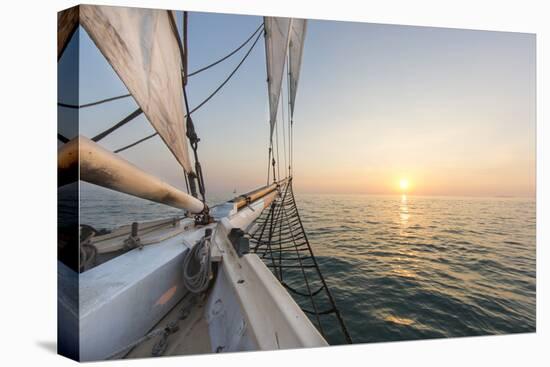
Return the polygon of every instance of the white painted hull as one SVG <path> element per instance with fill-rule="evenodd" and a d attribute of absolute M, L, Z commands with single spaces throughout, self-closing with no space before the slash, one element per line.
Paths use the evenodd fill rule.
<path fill-rule="evenodd" d="M 245 230 L 273 199 L 274 194 L 256 201 L 238 212 L 226 204 L 218 213 L 218 222 L 199 228 L 192 228 L 156 244 L 133 250 L 80 274 L 79 312 L 78 316 L 80 361 L 105 360 L 145 335 L 178 303 L 187 292 L 182 281 L 182 261 L 189 249 L 203 237 L 206 228 L 215 229 L 212 243 L 221 259 L 217 276 L 204 310 L 210 343 L 211 352 L 250 350 L 268 350 L 290 348 L 324 346 L 326 342 L 299 307 L 255 253 L 239 257 L 227 238 L 227 232 L 236 227 Z"/>
<path fill-rule="evenodd" d="M 214 289 L 210 295 L 206 309 L 210 335 L 213 352 L 217 351 L 268 350 L 308 347 L 327 346 L 326 342 L 304 313 L 258 256 L 250 253 L 239 258 L 227 239 L 227 235 L 232 227 L 231 221 L 223 219 L 217 228 L 214 241 L 225 250 Z"/>

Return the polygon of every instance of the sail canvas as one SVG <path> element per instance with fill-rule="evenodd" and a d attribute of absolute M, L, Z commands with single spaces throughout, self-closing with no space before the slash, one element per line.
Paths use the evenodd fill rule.
<path fill-rule="evenodd" d="M 192 172 L 187 143 L 185 121 L 186 110 L 183 101 L 182 76 L 182 62 L 177 30 L 172 12 L 167 10 L 81 5 L 80 10 L 80 22 L 122 80 L 147 117 L 178 161 L 187 172 Z"/>
<path fill-rule="evenodd" d="M 273 130 L 276 122 L 283 77 L 287 56 L 291 22 L 291 18 L 269 17 L 264 17 L 267 74 L 268 88 L 269 110 L 270 136 L 273 136 Z"/>
<path fill-rule="evenodd" d="M 290 35 L 288 56 L 289 84 L 289 97 L 291 114 L 294 114 L 294 109 L 299 80 L 304 48 L 305 37 L 306 37 L 307 20 L 303 19 L 292 19 L 290 30 Z"/>

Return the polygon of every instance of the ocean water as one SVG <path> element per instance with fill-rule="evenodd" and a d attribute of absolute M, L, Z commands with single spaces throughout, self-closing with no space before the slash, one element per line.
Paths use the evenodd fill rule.
<path fill-rule="evenodd" d="M 460 198 L 404 196 L 332 195 L 297 195 L 296 199 L 306 231 L 323 273 L 355 343 L 375 342 L 514 333 L 534 332 L 536 327 L 536 279 L 535 200 L 514 198 Z M 81 222 L 100 228 L 109 228 L 131 222 L 172 216 L 179 211 L 110 191 L 98 192 L 85 186 L 82 190 Z M 343 338 L 335 326 L 326 333 L 330 344 L 343 343 Z"/>
<path fill-rule="evenodd" d="M 300 195 L 297 199 L 303 221 L 325 276 L 355 342 L 375 342 L 432 338 L 534 332 L 536 327 L 536 278 L 535 203 L 534 199 L 496 198 L 463 198 L 388 196 Z"/>

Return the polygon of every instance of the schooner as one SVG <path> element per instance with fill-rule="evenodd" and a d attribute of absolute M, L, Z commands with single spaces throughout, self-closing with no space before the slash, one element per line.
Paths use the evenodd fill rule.
<path fill-rule="evenodd" d="M 327 346 L 327 334 L 337 331 L 345 342 L 351 343 L 351 338 L 319 267 L 301 221 L 293 192 L 292 159 L 294 112 L 307 25 L 306 19 L 267 17 L 245 42 L 225 57 L 196 72 L 215 66 L 248 45 L 248 50 L 235 70 L 203 103 L 193 109 L 188 106 L 186 88 L 190 74 L 187 69 L 187 13 L 183 17 L 183 38 L 179 35 L 175 11 L 88 5 L 81 5 L 58 13 L 58 62 L 79 25 L 85 30 L 127 88 L 128 94 L 84 105 L 71 105 L 59 100 L 58 107 L 72 112 L 77 126 L 79 109 L 121 98 L 133 98 L 140 107 L 109 129 L 94 137 L 58 132 L 58 200 L 60 209 L 58 231 L 58 348 L 60 353 L 77 360 L 90 361 L 106 359 Z M 269 117 L 268 169 L 266 185 L 209 208 L 199 154 L 199 139 L 195 131 L 192 113 L 207 103 L 237 71 L 263 35 L 265 44 Z M 96 229 L 78 220 L 80 180 L 182 210 L 179 217 L 129 224 L 110 231 Z M 186 174 L 186 191 L 173 187 L 116 154 L 158 134 Z M 154 134 L 112 152 L 98 144 L 101 139 L 142 113 L 156 130 Z M 286 122 L 288 126 L 289 159 L 281 174 L 274 131 Z M 278 112 L 284 90 L 288 97 L 288 122 Z"/>

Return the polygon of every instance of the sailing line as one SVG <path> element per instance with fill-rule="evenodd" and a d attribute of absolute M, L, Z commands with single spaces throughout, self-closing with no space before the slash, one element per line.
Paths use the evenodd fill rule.
<path fill-rule="evenodd" d="M 287 166 L 288 168 L 287 161 L 287 157 L 286 140 L 285 125 L 286 121 L 285 117 L 284 98 L 283 88 L 282 90 L 281 88 L 281 119 L 282 119 L 281 123 L 283 138 L 283 149 L 284 163 L 285 163 L 284 167 L 285 177 L 287 177 Z"/>
<path fill-rule="evenodd" d="M 58 102 L 58 106 L 74 109 L 86 108 L 89 107 L 113 101 L 120 99 L 126 98 L 131 96 L 131 94 L 127 93 L 129 94 L 125 94 L 108 98 L 89 103 L 81 105 L 75 105 Z"/>
<path fill-rule="evenodd" d="M 154 137 L 158 135 L 157 131 L 147 136 L 132 143 L 118 149 L 114 150 L 114 153 L 119 153 L 130 148 L 139 144 Z"/>
<path fill-rule="evenodd" d="M 234 69 L 220 85 L 206 98 L 198 105 L 191 110 L 185 117 L 189 116 L 198 110 L 202 107 L 216 95 L 228 82 L 235 74 L 243 64 L 250 54 L 254 48 L 260 38 L 262 34 L 261 31 L 257 36 L 254 42 L 247 52 L 236 67 Z M 118 153 L 130 148 L 159 134 L 156 132 L 152 134 L 132 143 L 118 149 L 113 152 Z"/>
<path fill-rule="evenodd" d="M 239 63 L 235 68 L 221 84 L 202 102 L 192 110 L 188 113 L 189 115 L 193 113 L 203 106 L 206 103 L 223 88 L 224 85 L 230 80 L 247 58 L 250 54 L 254 47 L 256 45 L 262 34 L 261 32 L 256 38 L 254 42 L 242 59 Z"/>
<path fill-rule="evenodd" d="M 248 39 L 241 44 L 241 45 L 225 56 L 210 64 L 193 72 L 188 74 L 187 77 L 190 77 L 200 73 L 211 68 L 212 67 L 224 61 L 242 49 L 263 27 L 264 25 L 262 22 L 257 29 L 252 33 Z"/>
<path fill-rule="evenodd" d="M 104 138 L 119 128 L 123 126 L 127 123 L 131 121 L 135 118 L 142 114 L 143 112 L 141 108 L 138 108 L 124 118 L 119 122 L 114 125 L 110 128 L 95 136 L 91 139 L 92 141 L 97 142 Z"/>
<path fill-rule="evenodd" d="M 299 214 L 293 191 L 292 179 L 280 188 L 280 193 L 272 204 L 264 210 L 256 221 L 256 229 L 250 233 L 251 239 L 251 250 L 258 255 L 271 270 L 284 287 L 294 294 L 296 300 L 303 312 L 310 314 L 322 335 L 326 337 L 326 328 L 335 322 L 339 327 L 343 339 L 348 343 L 353 342 L 330 290 L 325 280 L 308 239 Z M 303 304 L 310 304 L 312 308 L 306 308 Z M 297 284 L 297 278 L 301 278 L 302 283 Z M 274 231 L 279 235 L 273 236 Z M 284 274 L 287 280 L 283 280 Z"/>
<path fill-rule="evenodd" d="M 254 32 L 240 45 L 235 49 L 223 57 L 214 62 L 195 71 L 186 75 L 187 78 L 194 76 L 202 72 L 207 70 L 216 65 L 226 60 L 235 54 L 242 49 L 245 45 L 249 43 L 252 38 L 264 27 L 263 21 Z M 58 106 L 68 108 L 74 109 L 78 109 L 90 107 L 113 101 L 126 98 L 132 95 L 129 93 L 125 94 L 103 99 L 81 105 L 76 105 L 58 102 Z"/>

